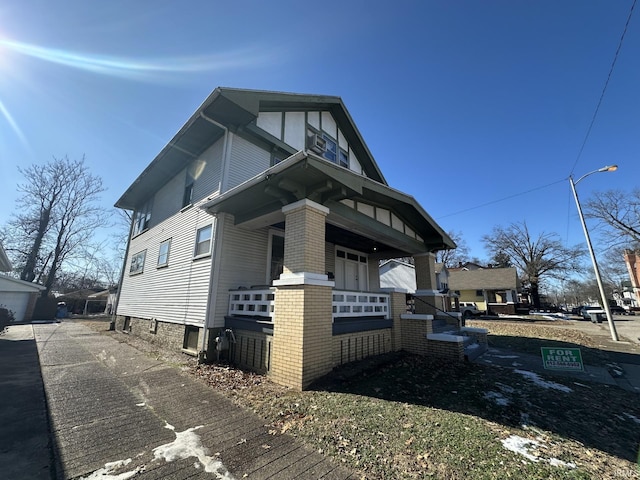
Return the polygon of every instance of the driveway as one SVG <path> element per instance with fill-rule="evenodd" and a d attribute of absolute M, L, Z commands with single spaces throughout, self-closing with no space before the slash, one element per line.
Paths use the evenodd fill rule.
<path fill-rule="evenodd" d="M 38 479 L 198 479 L 271 478 L 286 479 L 309 478 L 343 479 L 352 478 L 351 472 L 304 446 L 294 438 L 269 429 L 261 418 L 235 405 L 222 395 L 185 375 L 181 371 L 79 323 L 9 326 L 9 336 L 0 336 L 0 352 L 7 352 L 10 345 L 12 355 L 3 355 L 3 372 L 0 378 L 0 394 L 2 410 L 0 429 L 0 462 L 3 478 Z"/>

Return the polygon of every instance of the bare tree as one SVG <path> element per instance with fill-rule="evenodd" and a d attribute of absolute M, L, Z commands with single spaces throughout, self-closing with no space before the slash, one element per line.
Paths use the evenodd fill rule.
<path fill-rule="evenodd" d="M 83 245 L 87 245 L 92 237 L 96 228 L 103 226 L 108 219 L 103 209 L 97 205 L 100 193 L 105 190 L 100 178 L 90 173 L 84 162 L 84 158 L 73 161 L 66 158 L 56 159 L 44 165 L 33 165 L 19 172 L 25 177 L 25 182 L 17 187 L 23 194 L 17 201 L 20 213 L 15 215 L 8 225 L 9 233 L 5 235 L 8 246 L 7 251 L 12 253 L 20 273 L 20 278 L 27 281 L 43 280 L 46 288 L 42 295 L 47 295 L 65 261 L 73 256 Z"/>
<path fill-rule="evenodd" d="M 595 194 L 593 198 L 585 203 L 586 216 L 597 219 L 613 234 L 606 235 L 603 239 L 608 246 L 625 245 L 637 248 L 640 244 L 640 189 L 635 189 L 630 193 L 615 189 Z"/>
<path fill-rule="evenodd" d="M 505 228 L 499 226 L 495 227 L 490 235 L 483 236 L 483 242 L 493 258 L 507 256 L 511 263 L 518 269 L 522 279 L 529 283 L 533 303 L 536 308 L 540 308 L 540 297 L 539 290 L 540 282 L 547 277 L 558 278 L 565 274 L 582 270 L 580 260 L 584 254 L 583 247 L 565 247 L 556 234 L 541 233 L 536 239 L 532 237 L 525 222 L 510 225 Z"/>
<path fill-rule="evenodd" d="M 462 232 L 450 231 L 447 233 L 452 240 L 456 243 L 457 247 L 456 249 L 448 250 L 441 250 L 437 252 L 435 261 L 438 263 L 442 263 L 449 268 L 458 266 L 459 263 L 468 261 L 469 252 L 469 248 L 466 242 L 462 237 Z"/>

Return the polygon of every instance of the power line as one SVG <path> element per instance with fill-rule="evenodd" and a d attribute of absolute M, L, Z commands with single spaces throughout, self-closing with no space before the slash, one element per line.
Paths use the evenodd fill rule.
<path fill-rule="evenodd" d="M 605 83 L 595 110 L 589 126 L 570 173 L 570 177 L 572 175 L 585 147 L 587 141 L 589 137 L 597 116 L 610 80 L 622 46 L 633 12 L 637 0 L 634 0 L 629 13 L 626 23 L 617 48 Z"/>
<path fill-rule="evenodd" d="M 558 184 L 567 180 L 567 178 L 564 178 L 545 185 L 537 187 L 501 198 L 462 210 L 438 217 L 437 221 L 438 220 L 449 217 L 464 213 L 481 208 L 501 202 L 520 196 L 539 190 Z"/>

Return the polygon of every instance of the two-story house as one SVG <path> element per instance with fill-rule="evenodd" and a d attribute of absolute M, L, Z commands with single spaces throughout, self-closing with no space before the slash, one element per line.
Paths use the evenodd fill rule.
<path fill-rule="evenodd" d="M 380 289 L 378 265 L 382 259 L 414 256 L 419 295 L 433 299 L 436 295 L 433 251 L 455 248 L 455 244 L 413 197 L 389 187 L 340 97 L 217 88 L 118 200 L 116 206 L 134 212 L 127 252 L 126 266 L 117 306 L 116 327 L 168 347 L 210 358 L 229 353 L 234 361 L 268 373 L 278 382 L 301 389 L 342 362 L 403 348 L 394 310 L 404 314 L 404 295 L 400 306 L 394 306 L 394 294 Z M 416 169 L 415 173 L 429 175 L 429 168 Z"/>

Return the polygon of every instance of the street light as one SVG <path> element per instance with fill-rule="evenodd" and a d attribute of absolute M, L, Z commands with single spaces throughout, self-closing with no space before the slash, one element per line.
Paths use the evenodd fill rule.
<path fill-rule="evenodd" d="M 569 176 L 570 183 L 585 236 L 593 265 L 597 283 L 601 297 L 602 302 L 607 318 L 612 339 L 615 341 L 619 340 L 610 309 L 603 286 L 597 262 L 580 204 L 575 186 L 583 179 L 592 174 L 602 172 L 609 172 L 617 170 L 617 165 L 610 165 L 590 172 L 584 175 L 574 182 L 572 176 Z"/>

